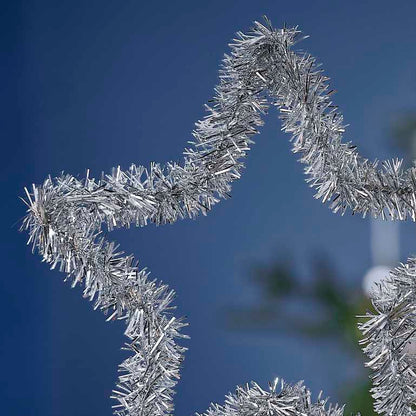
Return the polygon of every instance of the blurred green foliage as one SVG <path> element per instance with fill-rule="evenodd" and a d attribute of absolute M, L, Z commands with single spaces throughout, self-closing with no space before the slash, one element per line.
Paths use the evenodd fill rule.
<path fill-rule="evenodd" d="M 361 334 L 357 327 L 357 315 L 364 315 L 366 311 L 372 308 L 371 303 L 367 297 L 363 295 L 361 288 L 345 285 L 345 279 L 340 279 L 338 273 L 326 257 L 322 256 L 315 256 L 312 262 L 310 279 L 305 283 L 297 275 L 289 259 L 277 261 L 270 265 L 257 265 L 250 268 L 249 279 L 260 289 L 262 303 L 252 308 L 240 308 L 228 311 L 229 324 L 235 329 L 261 328 L 266 329 L 276 329 L 277 324 L 281 330 L 321 340 L 325 338 L 336 339 L 364 364 L 365 358 L 358 344 Z M 363 371 L 362 376 L 339 392 L 340 399 L 347 404 L 345 414 L 356 414 L 360 411 L 362 416 L 371 416 L 376 414 L 372 409 L 372 400 L 369 390 L 371 386 L 368 371 Z M 301 304 L 313 305 L 316 312 L 312 314 L 303 312 L 302 319 L 293 315 L 291 310 L 286 311 L 287 303 L 290 299 Z"/>

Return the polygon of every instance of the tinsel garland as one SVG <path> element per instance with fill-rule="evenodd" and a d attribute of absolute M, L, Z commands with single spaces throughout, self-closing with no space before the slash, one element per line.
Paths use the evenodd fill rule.
<path fill-rule="evenodd" d="M 240 177 L 244 159 L 269 103 L 279 107 L 283 130 L 292 134 L 293 153 L 299 153 L 310 185 L 316 189 L 316 198 L 329 203 L 332 210 L 343 214 L 349 209 L 354 213 L 394 220 L 416 219 L 416 168 L 402 170 L 400 161 L 371 162 L 359 155 L 353 145 L 341 141 L 344 128 L 342 115 L 332 103 L 328 80 L 312 55 L 291 49 L 301 38 L 297 28 L 273 29 L 267 18 L 265 24 L 256 22 L 248 34 L 238 33 L 224 58 L 214 98 L 207 107 L 208 115 L 196 123 L 190 148 L 185 149 L 183 163 L 151 164 L 149 168 L 133 165 L 126 172 L 119 167 L 97 180 L 88 176 L 82 181 L 69 174 L 49 179 L 27 192 L 28 213 L 22 226 L 30 233 L 29 240 L 48 263 L 66 273 L 73 285 L 84 283 L 84 294 L 111 319 L 126 319 L 127 347 L 133 354 L 120 364 L 121 375 L 112 397 L 118 401 L 113 413 L 120 416 L 154 416 L 172 414 L 173 397 L 185 348 L 177 344 L 176 339 L 186 337 L 181 331 L 186 323 L 172 315 L 174 292 L 166 286 L 150 279 L 146 270 L 138 268 L 133 256 L 123 256 L 115 244 L 101 237 L 103 224 L 110 230 L 117 227 L 144 226 L 150 222 L 162 224 L 208 212 L 220 199 L 229 197 L 232 182 Z M 415 415 L 416 375 L 413 368 L 414 360 L 405 348 L 415 334 L 415 289 L 416 259 L 410 259 L 407 263 L 395 269 L 387 282 L 382 283 L 373 294 L 374 313 L 368 313 L 361 329 L 364 334 L 365 351 L 371 360 L 366 364 L 373 369 L 375 409 L 380 415 Z M 225 406 L 213 405 L 205 415 L 241 416 L 281 415 L 340 416 L 343 408 L 327 406 L 325 401 L 311 402 L 310 393 L 302 384 L 277 386 L 277 379 L 267 392 L 257 386 L 238 388 L 236 394 L 228 397 Z"/>

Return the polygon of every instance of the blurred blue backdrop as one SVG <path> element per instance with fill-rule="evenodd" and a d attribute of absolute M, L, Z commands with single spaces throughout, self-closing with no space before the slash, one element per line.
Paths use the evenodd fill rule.
<path fill-rule="evenodd" d="M 394 114 L 416 107 L 415 1 L 252 1 L 58 1 L 23 1 L 1 2 L 2 144 L 1 179 L 2 183 L 1 296 L 0 310 L 2 319 L 0 394 L 2 415 L 110 415 L 113 402 L 109 397 L 117 376 L 117 365 L 125 356 L 120 350 L 123 341 L 123 323 L 109 323 L 80 296 L 80 289 L 71 290 L 59 272 L 50 270 L 25 246 L 27 235 L 17 231 L 26 208 L 18 198 L 24 187 L 62 171 L 83 176 L 88 167 L 95 176 L 119 164 L 125 169 L 131 162 L 148 166 L 151 161 L 179 160 L 196 120 L 204 115 L 203 104 L 211 98 L 219 64 L 236 30 L 246 30 L 265 13 L 276 27 L 297 25 L 312 37 L 298 45 L 319 58 L 338 93 L 334 99 L 349 124 L 345 138 L 354 142 L 366 157 L 394 157 L 386 144 L 389 121 Z M 312 197 L 313 193 L 305 183 L 301 166 L 290 152 L 289 137 L 281 132 L 276 109 L 271 111 L 250 155 L 242 179 L 234 184 L 232 198 L 217 205 L 209 216 L 165 226 L 115 231 L 111 235 L 127 253 L 132 253 L 157 276 L 177 291 L 178 314 L 188 316 L 190 340 L 183 343 L 189 347 L 177 392 L 175 413 L 183 415 L 204 411 L 211 401 L 219 402 L 237 385 L 254 379 L 263 386 L 277 375 L 291 382 L 303 379 L 316 395 L 321 389 L 335 401 L 340 387 L 360 371 L 339 344 L 324 339 L 320 342 L 280 332 L 230 332 L 224 328 L 222 310 L 229 305 L 255 301 L 258 294 L 244 279 L 246 265 L 253 261 L 267 261 L 280 252 L 290 252 L 302 277 L 308 279 L 308 261 L 312 251 L 324 251 L 342 272 L 342 278 L 358 286 L 370 265 L 369 222 L 358 217 L 334 215 Z M 415 249 L 414 225 L 401 224 L 401 261 Z"/>

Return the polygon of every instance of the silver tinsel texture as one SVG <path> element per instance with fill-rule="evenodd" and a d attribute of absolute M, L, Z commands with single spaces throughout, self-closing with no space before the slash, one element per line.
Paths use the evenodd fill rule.
<path fill-rule="evenodd" d="M 332 103 L 328 80 L 311 55 L 291 49 L 301 38 L 297 28 L 274 29 L 266 19 L 265 25 L 257 22 L 248 34 L 238 33 L 223 61 L 219 83 L 205 117 L 196 123 L 191 146 L 185 150 L 183 163 L 152 164 L 147 168 L 133 165 L 127 170 L 118 168 L 96 180 L 87 176 L 82 181 L 69 174 L 47 179 L 27 192 L 28 213 L 22 226 L 31 234 L 29 240 L 48 263 L 66 273 L 73 286 L 82 282 L 86 296 L 111 319 L 126 319 L 127 347 L 133 354 L 120 365 L 121 375 L 112 396 L 117 402 L 113 409 L 117 416 L 155 416 L 172 414 L 174 389 L 177 382 L 185 348 L 177 344 L 186 323 L 172 315 L 174 291 L 150 278 L 145 269 L 139 269 L 132 256 L 123 256 L 116 245 L 102 237 L 102 226 L 110 230 L 117 227 L 144 226 L 150 222 L 162 224 L 208 212 L 220 199 L 229 197 L 232 182 L 240 177 L 244 159 L 269 103 L 279 106 L 283 130 L 290 133 L 294 152 L 300 155 L 309 184 L 316 189 L 316 198 L 328 203 L 333 211 L 343 214 L 347 211 L 392 220 L 416 219 L 416 169 L 402 170 L 400 161 L 371 162 L 361 157 L 352 144 L 341 141 L 344 128 L 342 115 Z M 373 300 L 375 312 L 368 315 L 361 327 L 365 337 L 363 341 L 373 373 L 375 408 L 380 415 L 415 415 L 416 375 L 414 371 L 414 360 L 408 351 L 408 345 L 415 338 L 416 261 L 410 258 L 408 263 L 395 269 L 390 278 L 374 291 Z M 256 385 L 238 389 L 235 395 L 228 396 L 224 406 L 213 405 L 205 414 L 212 416 L 281 416 L 337 416 L 343 413 L 342 408 L 327 406 L 325 401 L 311 402 L 309 391 L 302 384 L 277 386 L 277 380 L 266 392 Z"/>

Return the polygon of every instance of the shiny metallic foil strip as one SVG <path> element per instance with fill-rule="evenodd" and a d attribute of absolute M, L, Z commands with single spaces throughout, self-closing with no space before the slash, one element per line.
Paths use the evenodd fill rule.
<path fill-rule="evenodd" d="M 145 226 L 150 222 L 159 225 L 207 213 L 220 199 L 229 197 L 232 182 L 240 177 L 245 157 L 269 104 L 279 106 L 283 131 L 290 133 L 294 153 L 298 153 L 310 186 L 316 189 L 316 198 L 328 203 L 333 211 L 343 214 L 347 211 L 392 220 L 416 219 L 416 168 L 403 170 L 399 160 L 372 162 L 360 157 L 354 145 L 340 141 L 344 132 L 343 117 L 332 103 L 328 80 L 312 55 L 291 49 L 302 38 L 297 28 L 274 29 L 266 18 L 264 25 L 257 21 L 247 35 L 239 31 L 222 63 L 219 82 L 204 118 L 196 123 L 193 133 L 194 141 L 185 149 L 183 163 L 151 164 L 148 168 L 132 165 L 127 171 L 117 167 L 97 180 L 87 176 L 82 181 L 68 174 L 46 180 L 25 193 L 28 212 L 22 227 L 30 233 L 29 241 L 47 263 L 65 273 L 74 286 L 80 282 L 84 287 L 84 297 L 88 298 L 108 316 L 108 320 L 123 318 L 126 322 L 127 347 L 133 354 L 119 365 L 121 373 L 112 397 L 118 401 L 113 410 L 116 415 L 158 416 L 172 414 L 174 389 L 178 380 L 185 349 L 176 342 L 185 336 L 182 332 L 185 322 L 173 315 L 174 292 L 165 285 L 150 279 L 147 270 L 138 268 L 133 256 L 124 256 L 117 245 L 102 237 L 103 225 L 109 230 L 120 227 Z M 405 350 L 415 333 L 415 259 L 410 259 L 407 263 L 395 269 L 388 280 L 377 287 L 373 295 L 375 313 L 368 313 L 361 327 L 365 337 L 363 341 L 373 373 L 375 408 L 380 415 L 415 415 L 416 378 L 413 359 Z M 256 385 L 238 388 L 235 394 L 228 396 L 224 406 L 213 405 L 205 414 L 212 416 L 285 415 L 338 416 L 343 413 L 342 407 L 327 405 L 325 400 L 311 401 L 309 391 L 301 384 L 290 386 L 276 380 L 266 392 Z"/>

